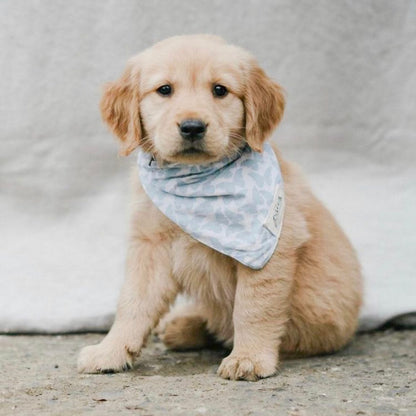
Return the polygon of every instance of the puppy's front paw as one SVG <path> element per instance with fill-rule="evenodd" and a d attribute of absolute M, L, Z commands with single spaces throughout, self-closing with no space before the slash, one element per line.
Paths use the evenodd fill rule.
<path fill-rule="evenodd" d="M 120 372 L 133 368 L 133 356 L 129 354 L 126 348 L 122 347 L 113 347 L 101 344 L 84 347 L 81 351 L 78 358 L 78 373 L 103 373 Z"/>
<path fill-rule="evenodd" d="M 275 357 L 263 356 L 251 356 L 247 354 L 241 354 L 231 353 L 228 357 L 224 358 L 217 372 L 217 374 L 223 378 L 233 380 L 239 380 L 256 381 L 261 378 L 265 378 L 274 375 L 277 369 L 277 360 Z"/>

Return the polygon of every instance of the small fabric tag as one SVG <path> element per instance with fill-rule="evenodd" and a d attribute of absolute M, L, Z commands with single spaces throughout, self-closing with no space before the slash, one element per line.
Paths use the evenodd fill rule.
<path fill-rule="evenodd" d="M 285 206 L 283 185 L 282 183 L 277 186 L 274 195 L 273 202 L 271 206 L 268 214 L 265 221 L 264 226 L 274 235 L 279 239 L 283 222 L 283 218 Z"/>

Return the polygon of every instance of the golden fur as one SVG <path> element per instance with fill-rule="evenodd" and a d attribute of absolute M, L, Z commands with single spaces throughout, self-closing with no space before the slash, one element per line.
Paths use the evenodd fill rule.
<path fill-rule="evenodd" d="M 223 360 L 218 370 L 219 376 L 230 379 L 256 380 L 274 374 L 279 363 L 279 353 L 310 355 L 336 351 L 350 340 L 356 328 L 362 293 L 360 269 L 354 250 L 333 217 L 314 196 L 299 169 L 295 165 L 285 161 L 276 150 L 285 183 L 286 207 L 282 232 L 277 250 L 263 270 L 252 270 L 194 240 L 168 219 L 152 204 L 140 185 L 137 172 L 133 173 L 133 204 L 125 282 L 121 292 L 115 321 L 109 333 L 100 344 L 83 348 L 78 363 L 78 371 L 90 373 L 122 370 L 132 366 L 149 334 L 159 323 L 159 335 L 168 347 L 175 349 L 199 348 L 207 345 L 211 336 L 233 349 L 230 355 Z M 247 52 L 210 35 L 195 35 L 171 38 L 159 43 L 130 60 L 121 79 L 107 85 L 101 104 L 103 118 L 121 142 L 121 154 L 126 155 L 139 146 L 152 153 L 161 162 L 204 163 L 217 160 L 238 150 L 245 140 L 255 151 L 262 151 L 262 145 L 282 118 L 284 103 L 281 87 L 269 78 Z M 200 118 L 208 124 L 203 151 L 193 154 L 182 153 L 183 141 L 178 133 L 178 123 L 187 118 Z M 192 303 L 167 313 L 177 294 L 183 292 L 192 299 Z M 222 98 L 214 97 L 211 90 L 214 83 L 228 87 L 229 94 Z M 173 94 L 167 98 L 155 91 L 163 84 L 173 85 Z"/>

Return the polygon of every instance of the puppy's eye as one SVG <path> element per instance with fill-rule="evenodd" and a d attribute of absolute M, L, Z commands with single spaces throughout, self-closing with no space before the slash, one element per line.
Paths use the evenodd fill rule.
<path fill-rule="evenodd" d="M 166 84 L 167 85 L 163 85 L 157 89 L 157 91 L 160 95 L 167 96 L 171 95 L 172 93 L 172 87 L 170 85 Z"/>
<path fill-rule="evenodd" d="M 218 84 L 215 84 L 213 88 L 213 95 L 216 97 L 224 97 L 226 94 L 227 96 L 228 91 L 226 87 L 222 85 Z"/>

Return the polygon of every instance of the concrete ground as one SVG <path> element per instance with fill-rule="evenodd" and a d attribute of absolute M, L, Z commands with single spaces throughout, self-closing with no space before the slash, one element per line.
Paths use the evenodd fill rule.
<path fill-rule="evenodd" d="M 222 415 L 228 416 L 283 415 L 299 416 L 368 415 L 416 415 L 416 331 L 387 331 L 360 335 L 344 350 L 331 356 L 287 360 L 283 362 L 277 376 L 257 382 L 234 382 L 221 379 L 214 373 L 225 352 L 221 350 L 207 350 L 182 353 L 167 351 L 159 341 L 153 340 L 143 352 L 142 357 L 134 370 L 123 374 L 89 375 L 78 375 L 76 371 L 77 353 L 82 346 L 99 342 L 103 335 L 95 334 L 56 336 L 0 336 L 0 415 L 120 415 Z"/>

